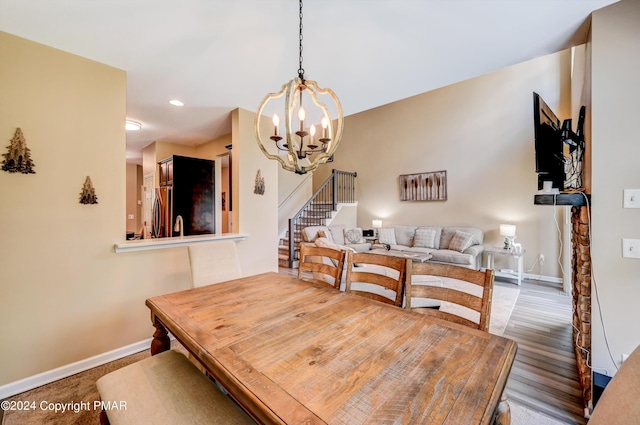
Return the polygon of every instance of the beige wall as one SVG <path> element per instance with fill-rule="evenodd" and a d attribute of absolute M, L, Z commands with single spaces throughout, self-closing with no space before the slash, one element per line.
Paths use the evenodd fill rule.
<path fill-rule="evenodd" d="M 242 109 L 235 109 L 232 113 L 232 151 L 233 209 L 232 214 L 233 218 L 234 232 L 247 233 L 251 236 L 245 241 L 238 242 L 238 249 L 241 260 L 243 274 L 248 275 L 266 271 L 278 271 L 278 247 L 278 162 L 267 159 L 259 148 L 255 140 L 254 123 L 255 113 Z M 254 188 L 258 169 L 264 179 L 266 189 L 263 195 L 254 194 Z"/>
<path fill-rule="evenodd" d="M 0 172 L 0 234 L 0 262 L 1 278 L 0 315 L 2 348 L 0 355 L 0 386 L 8 384 L 150 338 L 153 331 L 144 301 L 147 297 L 189 288 L 189 271 L 186 247 L 119 254 L 114 254 L 113 243 L 124 241 L 126 226 L 126 167 L 125 134 L 126 75 L 124 71 L 0 32 L 0 136 L 5 140 L 0 149 L 7 147 L 17 127 L 22 127 L 35 164 L 36 174 L 26 175 Z M 260 163 L 272 197 L 258 198 L 251 190 L 244 217 L 256 224 L 239 227 L 251 233 L 240 254 L 250 255 L 243 265 L 247 274 L 277 269 L 276 227 L 277 182 L 275 169 Z M 97 205 L 79 205 L 79 194 L 87 174 L 91 176 L 99 201 Z M 245 167 L 248 181 L 253 182 L 255 167 Z M 248 159 L 252 152 L 243 133 Z M 261 209 L 273 210 L 273 218 Z M 270 245 L 262 250 L 260 244 Z M 266 237 L 260 235 L 267 228 Z"/>
<path fill-rule="evenodd" d="M 126 74 L 122 71 L 0 32 L 0 133 L 7 143 L 18 125 L 23 130 L 35 164 L 36 174 L 28 175 L 0 172 L 0 230 L 2 237 L 0 260 L 2 295 L 0 299 L 0 322 L 4 324 L 0 333 L 4 348 L 0 351 L 0 385 L 5 384 L 149 338 L 153 332 L 144 300 L 150 296 L 186 288 L 189 282 L 186 253 L 176 249 L 154 252 L 114 254 L 113 243 L 124 241 L 125 231 L 125 94 Z M 82 205 L 77 201 L 86 175 L 91 175 L 99 203 L 95 205 Z"/>
<path fill-rule="evenodd" d="M 613 363 L 619 366 L 623 352 L 628 354 L 640 344 L 640 310 L 637 303 L 640 298 L 640 286 L 638 282 L 640 274 L 640 260 L 622 258 L 622 238 L 640 238 L 640 209 L 622 209 L 623 189 L 640 188 L 638 125 L 640 86 L 638 75 L 640 64 L 639 48 L 640 44 L 640 2 L 624 0 L 611 6 L 594 12 L 592 24 L 592 95 L 593 105 L 592 128 L 593 145 L 592 168 L 593 201 L 592 212 L 592 260 L 594 289 L 592 321 L 593 335 L 593 359 L 594 371 L 611 375 L 617 370 Z"/>
<path fill-rule="evenodd" d="M 526 249 L 525 270 L 531 269 L 539 253 L 543 253 L 547 260 L 542 268 L 536 266 L 530 273 L 560 278 L 561 274 L 558 262 L 559 246 L 554 214 L 563 228 L 563 208 L 533 205 L 534 194 L 537 190 L 537 177 L 535 170 L 533 132 L 533 91 L 538 92 L 560 118 L 569 117 L 571 112 L 570 51 L 564 51 L 351 116 L 345 117 L 344 136 L 333 163 L 323 165 L 314 176 L 314 187 L 324 181 L 333 168 L 357 172 L 358 225 L 370 229 L 372 219 L 381 218 L 384 226 L 396 224 L 430 225 L 468 225 L 484 229 L 487 244 L 501 245 L 503 241 L 498 232 L 499 224 L 511 222 L 517 225 L 517 240 Z M 399 202 L 398 175 L 438 170 L 447 170 L 449 200 L 442 202 Z M 498 268 L 515 268 L 516 264 L 509 262 L 495 263 Z"/>

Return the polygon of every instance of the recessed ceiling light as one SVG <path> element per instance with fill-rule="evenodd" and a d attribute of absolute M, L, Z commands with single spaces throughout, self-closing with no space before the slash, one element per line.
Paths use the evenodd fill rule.
<path fill-rule="evenodd" d="M 125 129 L 131 131 L 136 131 L 141 129 L 142 125 L 138 122 L 130 120 L 126 120 L 125 123 Z"/>
<path fill-rule="evenodd" d="M 169 103 L 175 106 L 184 106 L 184 103 L 179 100 L 173 99 L 174 100 L 170 100 Z"/>

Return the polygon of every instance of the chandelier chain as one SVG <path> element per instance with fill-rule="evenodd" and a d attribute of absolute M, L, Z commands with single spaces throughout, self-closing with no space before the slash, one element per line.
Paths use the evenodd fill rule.
<path fill-rule="evenodd" d="M 303 4 L 302 0 L 299 0 L 299 64 L 298 75 L 301 80 L 304 81 L 304 70 L 302 66 L 303 58 L 303 43 L 302 45 L 303 39 Z"/>

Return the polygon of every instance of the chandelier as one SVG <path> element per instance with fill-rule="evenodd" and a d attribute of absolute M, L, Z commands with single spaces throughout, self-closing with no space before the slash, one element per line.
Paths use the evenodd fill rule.
<path fill-rule="evenodd" d="M 303 67 L 302 0 L 299 0 L 299 63 L 298 76 L 282 86 L 280 92 L 268 94 L 257 109 L 255 120 L 255 132 L 258 145 L 267 158 L 277 160 L 285 170 L 301 174 L 313 171 L 321 164 L 331 160 L 341 140 L 343 127 L 343 117 L 341 105 L 336 95 L 331 89 L 318 87 L 315 81 L 305 80 Z M 272 126 L 260 127 L 264 112 L 275 106 L 277 112 L 272 115 Z M 284 115 L 284 134 L 280 134 L 280 117 L 278 111 Z M 336 112 L 336 130 L 334 135 L 332 118 L 330 112 Z M 270 135 L 266 144 L 261 135 L 267 132 L 266 127 Z M 284 95 L 284 105 L 281 99 Z"/>

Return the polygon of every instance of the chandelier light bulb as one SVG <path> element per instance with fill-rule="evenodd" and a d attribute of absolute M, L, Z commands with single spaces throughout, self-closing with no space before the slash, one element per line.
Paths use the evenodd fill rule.
<path fill-rule="evenodd" d="M 321 122 L 323 131 L 322 132 L 322 137 L 325 138 L 327 137 L 327 133 L 328 121 L 327 117 L 323 117 Z"/>
<path fill-rule="evenodd" d="M 274 133 L 275 136 L 278 136 L 279 118 L 277 114 L 274 114 L 273 117 Z"/>

